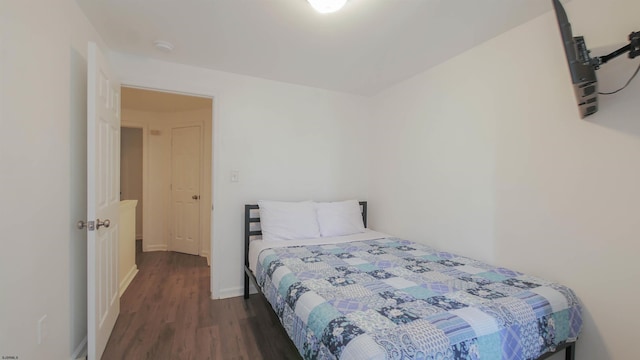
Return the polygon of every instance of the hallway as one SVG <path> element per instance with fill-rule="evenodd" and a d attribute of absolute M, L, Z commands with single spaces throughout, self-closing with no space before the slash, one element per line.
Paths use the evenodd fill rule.
<path fill-rule="evenodd" d="M 122 296 L 120 314 L 102 359 L 242 359 L 299 359 L 300 357 L 262 295 L 253 295 L 246 301 L 239 297 L 221 300 L 210 300 L 209 295 L 209 269 L 205 258 L 172 252 L 141 252 L 138 245 L 136 254 L 139 273 Z"/>

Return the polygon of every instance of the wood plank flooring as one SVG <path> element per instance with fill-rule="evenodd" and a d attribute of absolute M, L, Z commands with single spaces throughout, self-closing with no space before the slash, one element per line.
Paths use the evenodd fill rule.
<path fill-rule="evenodd" d="M 256 294 L 245 300 L 241 297 L 219 300 L 211 300 L 209 294 L 210 275 L 206 260 L 201 257 L 171 252 L 136 253 L 139 272 L 122 297 L 120 314 L 102 358 L 103 360 L 142 359 L 290 359 L 302 359 L 289 339 L 269 305 L 262 295 Z"/>

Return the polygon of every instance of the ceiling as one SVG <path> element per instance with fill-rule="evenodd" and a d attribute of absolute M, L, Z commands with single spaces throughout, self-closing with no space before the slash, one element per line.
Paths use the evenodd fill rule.
<path fill-rule="evenodd" d="M 125 109 L 152 112 L 178 112 L 205 109 L 211 109 L 212 105 L 212 99 L 208 98 L 148 90 L 136 88 L 122 87 L 121 92 L 121 107 Z"/>
<path fill-rule="evenodd" d="M 341 11 L 329 14 L 315 13 L 305 0 L 75 0 L 113 51 L 291 83 L 369 96 L 453 57 L 458 54 L 552 9 L 551 0 L 350 0 Z M 154 40 L 167 40 L 175 45 L 173 52 L 165 53 L 153 48 Z"/>

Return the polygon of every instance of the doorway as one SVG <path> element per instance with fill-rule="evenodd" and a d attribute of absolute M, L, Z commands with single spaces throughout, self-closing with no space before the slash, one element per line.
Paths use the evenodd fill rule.
<path fill-rule="evenodd" d="M 177 251 L 205 257 L 210 264 L 211 214 L 212 125 L 213 100 L 209 98 L 128 87 L 122 87 L 122 103 L 123 153 L 125 132 L 132 128 L 142 134 L 141 157 L 142 188 L 140 212 L 140 232 L 136 231 L 137 238 L 141 240 L 142 251 Z M 189 177 L 183 176 L 186 165 L 189 170 Z M 183 189 L 183 193 L 178 193 L 177 189 Z M 122 178 L 123 183 L 130 180 Z M 123 197 L 127 195 L 123 189 Z"/>
<path fill-rule="evenodd" d="M 143 177 L 143 128 L 127 127 L 121 126 L 120 181 L 120 200 L 137 200 L 135 216 L 135 240 L 141 242 L 143 238 Z"/>

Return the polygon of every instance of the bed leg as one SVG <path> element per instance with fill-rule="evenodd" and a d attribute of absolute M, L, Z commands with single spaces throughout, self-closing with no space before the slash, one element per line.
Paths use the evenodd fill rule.
<path fill-rule="evenodd" d="M 245 271 L 244 278 L 244 299 L 248 299 L 249 297 L 249 276 L 248 276 Z"/>
<path fill-rule="evenodd" d="M 565 360 L 575 360 L 575 343 L 574 343 L 569 346 L 565 348 Z"/>

